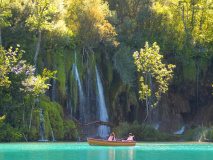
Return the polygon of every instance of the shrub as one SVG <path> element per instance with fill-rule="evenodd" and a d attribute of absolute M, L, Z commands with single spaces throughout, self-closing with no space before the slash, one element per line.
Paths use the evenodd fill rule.
<path fill-rule="evenodd" d="M 213 141 L 213 128 L 211 127 L 212 128 L 204 127 L 198 127 L 187 131 L 183 136 L 184 140 L 189 141 L 197 141 L 202 142 L 209 141 Z"/>
<path fill-rule="evenodd" d="M 64 121 L 64 140 L 78 140 L 78 134 L 77 129 L 73 121 L 71 120 L 68 120 Z"/>
<path fill-rule="evenodd" d="M 123 123 L 116 128 L 115 127 L 116 138 L 119 139 L 127 139 L 128 133 L 132 132 L 135 137 L 135 140 L 138 141 L 176 141 L 181 139 L 181 135 L 177 135 L 171 134 L 163 133 L 157 130 L 151 125 L 147 125 L 145 130 L 143 133 L 142 130 L 144 127 L 145 126 L 141 126 L 137 121 L 135 121 L 131 124 L 127 123 L 128 122 Z"/>

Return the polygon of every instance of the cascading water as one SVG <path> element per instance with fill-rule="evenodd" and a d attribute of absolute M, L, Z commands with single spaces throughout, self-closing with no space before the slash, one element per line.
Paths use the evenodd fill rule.
<path fill-rule="evenodd" d="M 49 141 L 44 139 L 45 137 L 45 121 L 42 111 L 42 109 L 40 109 L 40 122 L 39 126 L 40 130 L 41 138 L 40 140 L 37 140 L 42 142 Z"/>
<path fill-rule="evenodd" d="M 104 97 L 103 88 L 100 78 L 99 73 L 97 67 L 98 66 L 95 66 L 96 74 L 97 85 L 98 93 L 98 104 L 100 115 L 100 121 L 107 122 L 108 122 L 108 114 L 106 108 L 105 100 Z M 98 135 L 103 138 L 106 138 L 109 134 L 109 127 L 105 126 L 106 125 L 101 125 L 98 129 Z"/>
<path fill-rule="evenodd" d="M 84 101 L 84 95 L 82 87 L 79 76 L 79 72 L 78 71 L 77 66 L 75 63 L 73 66 L 73 71 L 75 75 L 76 80 L 78 85 L 79 90 L 79 94 L 80 98 L 79 96 L 80 100 L 80 103 L 83 103 Z"/>
<path fill-rule="evenodd" d="M 185 129 L 185 125 L 183 125 L 181 129 L 179 131 L 172 133 L 175 134 L 182 134 L 183 133 Z"/>
<path fill-rule="evenodd" d="M 54 135 L 53 129 L 51 127 L 52 136 L 52 140 L 53 142 L 56 141 Z"/>
<path fill-rule="evenodd" d="M 156 130 L 158 130 L 160 125 L 159 121 L 158 124 L 157 122 L 154 126 Z"/>
<path fill-rule="evenodd" d="M 80 104 L 79 103 L 80 109 L 80 120 L 81 122 L 85 122 L 86 121 L 85 114 L 85 99 L 81 83 L 78 70 L 76 60 L 77 59 L 76 56 L 76 49 L 75 52 L 75 64 L 74 62 L 72 69 L 73 67 L 72 72 L 75 76 L 76 81 L 78 85 L 79 97 L 79 102 Z"/>

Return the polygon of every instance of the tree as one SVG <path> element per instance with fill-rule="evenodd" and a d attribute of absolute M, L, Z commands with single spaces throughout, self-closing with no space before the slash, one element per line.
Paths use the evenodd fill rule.
<path fill-rule="evenodd" d="M 1 0 L 0 3 L 0 45 L 2 45 L 1 31 L 1 27 L 4 27 L 10 25 L 8 21 L 6 19 L 7 17 L 11 17 L 11 12 L 9 8 L 8 7 L 9 5 L 8 0 Z"/>
<path fill-rule="evenodd" d="M 1 96 L 3 96 L 2 101 L 1 99 L 1 104 L 4 103 L 5 97 L 6 95 L 6 101 L 11 98 L 15 96 L 15 97 L 20 100 L 15 100 L 15 102 L 14 106 L 9 109 L 5 108 L 3 112 L 1 114 L 7 115 L 8 113 L 8 116 L 11 109 L 21 105 L 23 105 L 23 124 L 25 124 L 24 120 L 25 120 L 24 114 L 25 112 L 25 105 L 21 100 L 27 99 L 31 99 L 31 102 L 32 106 L 30 120 L 29 129 L 30 129 L 32 117 L 32 112 L 35 101 L 36 98 L 45 93 L 46 90 L 49 89 L 50 84 L 47 83 L 50 78 L 54 78 L 55 71 L 52 72 L 46 69 L 44 69 L 42 75 L 40 75 L 34 76 L 35 69 L 36 68 L 31 65 L 27 64 L 25 60 L 22 60 L 22 56 L 24 52 L 23 50 L 19 50 L 19 44 L 18 47 L 14 49 L 11 46 L 8 50 L 8 51 L 1 47 L 0 54 L 0 76 Z M 2 92 L 4 93 L 6 94 L 2 94 Z M 3 107 L 4 109 L 4 106 L 0 106 Z"/>
<path fill-rule="evenodd" d="M 23 50 L 19 50 L 19 45 L 17 45 L 18 47 L 14 49 L 11 46 L 8 50 L 4 50 L 3 46 L 0 49 L 0 86 L 5 87 L 10 87 L 11 81 L 10 79 L 12 75 L 13 76 L 12 80 L 13 79 L 21 80 L 22 85 L 23 85 L 21 89 L 22 91 L 29 92 L 36 97 L 41 94 L 42 94 L 46 91 L 45 90 L 49 88 L 50 84 L 45 84 L 48 79 L 50 78 L 54 78 L 53 76 L 56 72 L 57 71 L 51 72 L 46 69 L 43 70 L 43 74 L 36 77 L 34 75 L 35 68 L 31 65 L 27 64 L 25 60 L 22 60 L 22 56 L 24 52 Z"/>
<path fill-rule="evenodd" d="M 140 74 L 142 74 L 140 78 L 141 84 L 141 89 L 139 92 L 140 96 L 140 100 L 145 100 L 146 106 L 146 112 L 147 110 L 146 117 L 144 121 L 145 123 L 147 119 L 152 109 L 152 108 L 157 107 L 159 101 L 163 92 L 164 94 L 168 89 L 169 82 L 170 80 L 173 76 L 173 70 L 176 66 L 171 64 L 167 65 L 162 63 L 162 60 L 163 56 L 159 54 L 160 47 L 159 47 L 155 41 L 155 44 L 154 42 L 152 47 L 149 47 L 148 41 L 147 43 L 146 41 L 145 48 L 140 50 L 140 52 L 136 51 L 133 55 L 135 63 L 137 67 L 137 71 L 142 73 Z M 150 81 L 153 77 L 158 85 L 158 87 L 156 91 L 154 91 L 152 87 L 152 83 Z"/>
<path fill-rule="evenodd" d="M 212 16 L 213 2 L 206 0 L 199 1 L 195 0 L 187 0 L 183 1 L 179 0 L 169 0 L 165 1 L 159 1 L 154 4 L 155 12 L 159 14 L 164 15 L 160 25 L 162 29 L 163 40 L 163 44 L 166 44 L 172 47 L 166 47 L 166 51 L 171 48 L 165 56 L 170 56 L 176 63 L 180 63 L 183 65 L 178 66 L 177 70 L 182 70 L 184 76 L 178 78 L 182 79 L 183 78 L 191 82 L 195 82 L 198 76 L 200 71 L 206 72 L 210 62 L 212 56 L 211 52 L 212 48 L 212 30 L 213 32 L 212 24 L 213 20 Z"/>
<path fill-rule="evenodd" d="M 57 9 L 51 4 L 50 4 L 49 0 L 35 0 L 34 4 L 33 2 L 33 7 L 34 11 L 33 14 L 30 15 L 26 21 L 26 25 L 30 27 L 30 31 L 36 30 L 38 35 L 37 44 L 36 50 L 34 58 L 34 65 L 36 65 L 38 55 L 39 55 L 41 40 L 41 32 L 44 30 L 52 30 L 54 25 L 54 23 L 52 20 L 52 19 L 51 15 L 56 13 L 57 11 Z"/>
<path fill-rule="evenodd" d="M 92 51 L 101 41 L 110 42 L 116 46 L 117 46 L 118 42 L 115 39 L 116 34 L 115 29 L 109 22 L 108 20 L 111 16 L 112 18 L 112 13 L 109 9 L 108 4 L 102 0 L 74 0 L 72 1 L 67 1 L 67 22 L 69 27 L 74 29 L 73 30 L 75 36 L 76 35 L 78 42 L 84 49 L 84 51 L 88 50 Z"/>

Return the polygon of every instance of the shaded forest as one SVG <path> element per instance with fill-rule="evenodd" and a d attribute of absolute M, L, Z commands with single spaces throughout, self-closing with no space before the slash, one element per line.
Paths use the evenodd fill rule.
<path fill-rule="evenodd" d="M 182 139 L 189 140 L 212 141 L 213 102 L 212 88 L 213 80 L 213 56 L 213 0 L 187 0 L 183 1 L 177 0 L 0 0 L 0 42 L 1 47 L 0 68 L 1 72 L 0 79 L 0 141 L 38 141 L 41 137 L 41 129 L 45 133 L 43 138 L 49 140 L 53 139 L 67 141 L 78 140 L 88 135 L 99 136 L 95 129 L 99 127 L 96 123 L 93 127 L 81 125 L 98 121 L 107 121 L 115 133 L 121 138 L 130 132 L 134 133 L 138 140 L 177 140 Z M 162 94 L 157 107 L 152 107 L 151 103 L 157 98 L 153 95 L 149 99 L 150 106 L 146 106 L 146 101 L 140 99 L 141 81 L 142 72 L 137 72 L 137 67 L 134 62 L 133 53 L 145 47 L 147 41 L 151 46 L 156 42 L 159 47 L 159 54 L 162 55 L 161 62 L 167 65 L 172 64 L 176 66 L 173 71 L 173 77 L 169 80 L 168 91 Z M 159 85 L 155 78 L 149 77 L 148 82 L 152 92 L 156 91 Z M 106 119 L 102 119 L 103 115 L 100 108 L 103 104 L 98 104 L 104 94 L 107 115 Z M 99 82 L 103 87 L 103 95 L 99 94 Z M 146 131 L 142 130 L 148 112 L 149 114 L 146 121 Z M 173 134 L 182 129 L 184 130 L 179 134 Z"/>

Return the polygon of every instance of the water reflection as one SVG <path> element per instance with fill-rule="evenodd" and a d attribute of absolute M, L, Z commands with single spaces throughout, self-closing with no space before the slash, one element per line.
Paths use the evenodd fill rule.
<path fill-rule="evenodd" d="M 115 155 L 116 157 L 115 150 L 116 149 L 111 149 L 107 152 L 109 153 L 108 156 L 109 154 L 109 159 L 111 160 L 115 160 Z"/>
<path fill-rule="evenodd" d="M 88 159 L 105 160 L 133 160 L 134 158 L 135 151 L 134 148 L 126 147 L 96 147 L 96 150 L 87 150 L 87 157 Z"/>

